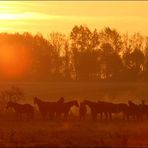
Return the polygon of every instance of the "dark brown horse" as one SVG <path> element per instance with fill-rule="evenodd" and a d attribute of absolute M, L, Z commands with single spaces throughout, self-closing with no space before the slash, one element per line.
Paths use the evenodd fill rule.
<path fill-rule="evenodd" d="M 36 97 L 34 99 L 34 104 L 37 104 L 38 106 L 38 108 L 43 118 L 44 119 L 50 117 L 50 119 L 53 119 L 54 118 L 56 114 L 58 109 L 59 109 L 60 106 L 58 106 L 64 102 L 64 98 L 60 98 L 57 102 L 54 102 L 44 101 Z"/>
<path fill-rule="evenodd" d="M 79 112 L 80 120 L 85 119 L 86 113 L 87 113 L 87 109 L 85 103 L 83 102 L 80 103 Z"/>
<path fill-rule="evenodd" d="M 132 119 L 140 119 L 142 114 L 142 109 L 140 105 L 136 104 L 129 100 L 128 103 L 129 107 L 128 114 L 129 117 L 132 117 Z"/>
<path fill-rule="evenodd" d="M 8 102 L 6 108 L 8 109 L 9 108 L 13 108 L 16 114 L 17 119 L 21 119 L 23 114 L 27 115 L 28 117 L 28 119 L 33 119 L 34 115 L 34 107 L 29 104 L 20 104 L 13 102 Z"/>
<path fill-rule="evenodd" d="M 74 106 L 79 107 L 79 105 L 77 101 L 76 100 L 72 100 L 74 101 L 71 101 L 63 103 L 60 104 L 58 109 L 57 109 L 59 117 L 61 117 L 62 114 L 64 114 L 64 119 L 66 119 L 67 121 L 69 113 L 71 108 Z"/>
<path fill-rule="evenodd" d="M 139 104 L 139 108 L 140 114 L 141 119 L 148 119 L 148 105 L 144 103 L 146 102 L 143 100 L 141 100 L 141 104 Z"/>
<path fill-rule="evenodd" d="M 99 103 L 87 100 L 84 100 L 85 105 L 87 105 L 91 110 L 91 115 L 93 120 L 97 120 L 97 115 L 100 114 L 102 120 L 102 116 L 104 112 L 103 108 Z"/>
<path fill-rule="evenodd" d="M 122 113 L 123 115 L 124 120 L 127 116 L 127 111 L 128 107 L 127 104 L 123 103 L 114 103 L 102 101 L 98 101 L 98 102 L 103 109 L 103 111 L 105 115 L 105 119 L 112 119 L 112 114 L 115 114 Z"/>

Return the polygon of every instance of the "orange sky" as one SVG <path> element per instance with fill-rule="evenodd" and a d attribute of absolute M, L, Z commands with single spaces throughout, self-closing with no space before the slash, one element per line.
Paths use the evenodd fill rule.
<path fill-rule="evenodd" d="M 112 27 L 122 32 L 140 32 L 143 34 L 148 34 L 148 1 L 139 2 L 135 1 L 126 1 L 128 2 L 122 1 L 117 2 L 115 1 L 95 1 L 91 2 L 85 1 L 44 1 L 26 1 L 28 2 L 20 1 L 22 2 L 16 1 L 9 1 L 5 2 L 3 0 L 0 4 L 0 32 L 22 32 L 26 31 L 34 33 L 41 32 L 46 36 L 53 31 L 57 31 L 65 33 L 69 33 L 75 24 L 79 25 L 80 24 L 85 24 L 89 27 L 93 29 L 94 28 L 101 29 L 106 26 Z"/>

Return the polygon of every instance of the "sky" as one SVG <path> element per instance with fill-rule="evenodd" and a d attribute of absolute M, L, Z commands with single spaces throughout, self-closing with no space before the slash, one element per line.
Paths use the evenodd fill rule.
<path fill-rule="evenodd" d="M 108 27 L 115 28 L 119 31 L 124 33 L 128 32 L 130 33 L 139 32 L 145 35 L 148 35 L 148 1 L 116 1 L 25 1 L 0 1 L 0 32 L 30 32 L 33 34 L 40 32 L 46 37 L 52 32 L 59 32 L 67 34 L 71 31 L 74 25 L 87 25 L 92 31 L 95 27 L 99 30 L 105 28 L 103 27 Z"/>

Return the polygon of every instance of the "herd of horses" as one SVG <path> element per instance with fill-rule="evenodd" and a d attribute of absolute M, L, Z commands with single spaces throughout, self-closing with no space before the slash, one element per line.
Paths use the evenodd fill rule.
<path fill-rule="evenodd" d="M 64 98 L 62 96 L 58 101 L 54 102 L 44 101 L 38 98 L 39 97 L 34 97 L 34 104 L 38 106 L 38 110 L 43 119 L 52 119 L 52 120 L 56 118 L 59 119 L 63 119 L 67 120 L 69 117 L 70 111 L 73 106 L 77 107 L 79 111 L 79 117 L 80 121 L 85 119 L 88 112 L 88 107 L 90 110 L 90 114 L 93 120 L 95 121 L 99 118 L 101 120 L 112 120 L 112 115 L 117 115 L 121 114 L 122 115 L 122 119 L 127 120 L 133 119 L 134 120 L 139 120 L 148 119 L 148 106 L 143 99 L 140 104 L 136 104 L 131 101 L 128 101 L 128 103 L 115 103 L 103 101 L 96 101 L 85 100 L 81 102 L 79 104 L 77 100 L 76 100 L 65 102 Z M 23 115 L 26 115 L 28 119 L 34 119 L 35 111 L 35 107 L 30 104 L 21 104 L 14 102 L 8 102 L 6 108 L 13 108 L 16 114 L 17 119 L 22 119 Z"/>

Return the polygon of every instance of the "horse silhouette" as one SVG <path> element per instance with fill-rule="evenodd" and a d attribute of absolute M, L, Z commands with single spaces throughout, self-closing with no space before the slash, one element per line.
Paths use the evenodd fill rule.
<path fill-rule="evenodd" d="M 59 103 L 64 103 L 64 97 L 62 97 L 56 102 Z"/>
<path fill-rule="evenodd" d="M 118 103 L 116 104 L 117 108 L 119 114 L 120 111 L 122 114 L 122 118 L 123 120 L 127 120 L 128 118 L 129 112 L 129 108 L 127 104 L 125 103 Z"/>
<path fill-rule="evenodd" d="M 80 102 L 79 112 L 80 120 L 85 119 L 86 113 L 87 113 L 87 109 L 85 103 L 84 102 Z"/>
<path fill-rule="evenodd" d="M 8 109 L 9 108 L 13 108 L 16 114 L 17 119 L 21 120 L 19 119 L 21 119 L 23 114 L 26 114 L 28 118 L 29 119 L 33 119 L 34 117 L 34 107 L 29 104 L 21 104 L 13 102 L 8 102 L 6 108 Z"/>
<path fill-rule="evenodd" d="M 140 119 L 142 114 L 142 107 L 141 109 L 140 105 L 138 105 L 129 100 L 128 103 L 129 107 L 128 114 L 129 117 L 127 118 L 132 117 L 132 119 Z"/>
<path fill-rule="evenodd" d="M 35 97 L 34 100 L 34 104 L 37 104 L 39 110 L 44 120 L 45 119 L 49 117 L 51 119 L 53 119 L 55 116 L 60 106 L 58 106 L 64 102 L 64 98 L 62 97 L 56 102 L 54 102 L 44 101 L 40 99 L 37 97 Z"/>
<path fill-rule="evenodd" d="M 72 100 L 74 101 L 71 101 L 63 103 L 60 104 L 58 110 L 59 117 L 61 117 L 62 114 L 64 114 L 64 119 L 66 119 L 67 120 L 69 115 L 70 109 L 74 106 L 79 107 L 79 105 L 77 101 L 76 100 Z"/>
<path fill-rule="evenodd" d="M 91 115 L 93 120 L 96 121 L 97 119 L 97 115 L 100 114 L 100 118 L 102 119 L 103 112 L 104 112 L 103 108 L 99 103 L 87 100 L 84 100 L 84 104 L 88 106 L 91 110 Z"/>
<path fill-rule="evenodd" d="M 112 119 L 112 114 L 117 114 L 122 112 L 123 116 L 123 119 L 127 118 L 127 108 L 128 108 L 127 104 L 123 103 L 115 103 L 102 101 L 98 101 L 98 102 L 103 109 L 104 115 L 105 115 L 105 119 Z"/>
<path fill-rule="evenodd" d="M 105 116 L 105 120 L 106 119 L 110 118 L 111 120 L 112 116 L 112 113 L 115 112 L 116 109 L 113 103 L 111 103 L 103 101 L 98 101 L 97 104 L 98 102 L 99 106 L 101 106 L 103 114 L 101 114 Z M 103 117 L 102 116 L 102 118 L 103 118 Z"/>
<path fill-rule="evenodd" d="M 139 108 L 141 115 L 140 114 L 141 119 L 148 119 L 148 105 L 144 103 L 146 102 L 143 100 L 141 100 L 141 104 L 139 104 Z"/>

